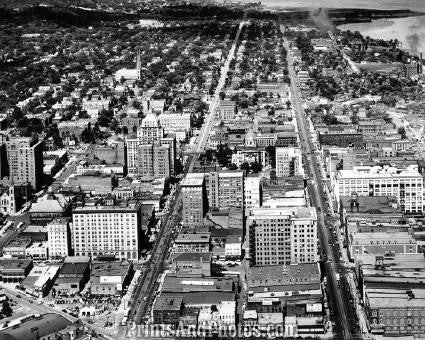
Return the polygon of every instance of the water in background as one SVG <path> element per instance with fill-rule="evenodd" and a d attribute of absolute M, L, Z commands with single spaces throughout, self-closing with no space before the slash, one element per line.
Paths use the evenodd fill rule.
<path fill-rule="evenodd" d="M 391 19 L 382 19 L 373 21 L 369 23 L 363 23 L 349 24 L 338 26 L 339 29 L 343 30 L 360 31 L 364 37 L 368 36 L 372 38 L 383 39 L 387 40 L 395 38 L 402 42 L 401 48 L 411 53 L 423 52 L 425 56 L 425 16 L 420 16 L 418 17 L 414 17 Z"/>
<path fill-rule="evenodd" d="M 288 8 L 316 8 L 320 7 L 329 8 L 351 8 L 384 9 L 408 9 L 416 11 L 423 11 L 425 14 L 425 0 L 258 0 L 265 6 L 269 7 Z M 239 0 L 242 2 L 256 2 L 257 0 Z"/>
<path fill-rule="evenodd" d="M 383 20 L 378 20 L 368 23 L 350 24 L 339 26 L 340 29 L 359 31 L 364 35 L 372 38 L 393 39 L 397 39 L 402 42 L 402 48 L 410 52 L 425 52 L 425 16 Z M 425 0 L 239 0 L 242 2 L 253 2 L 260 1 L 264 6 L 278 9 L 303 8 L 312 9 L 321 7 L 324 8 L 351 8 L 374 9 L 409 9 L 413 11 L 423 12 L 425 15 Z"/>

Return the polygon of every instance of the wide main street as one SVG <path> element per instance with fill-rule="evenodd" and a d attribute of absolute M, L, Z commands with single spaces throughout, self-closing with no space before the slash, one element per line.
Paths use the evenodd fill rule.
<path fill-rule="evenodd" d="M 173 238 L 173 229 L 175 226 L 175 219 L 178 215 L 181 208 L 182 199 L 180 190 L 179 189 L 170 207 L 168 215 L 164 215 L 162 227 L 158 234 L 156 243 L 152 251 L 152 256 L 150 262 L 145 267 L 135 291 L 129 319 L 129 325 L 133 323 L 137 325 L 147 322 L 149 309 L 152 307 L 156 290 L 156 283 L 160 274 L 164 270 L 167 259 L 168 250 L 171 245 Z M 225 62 L 221 70 L 221 74 L 211 103 L 209 107 L 208 114 L 202 127 L 194 149 L 198 152 L 202 152 L 207 142 L 209 134 L 213 124 L 215 114 L 220 102 L 220 93 L 223 89 L 232 59 L 234 58 L 237 45 L 244 24 L 245 16 L 240 23 L 234 40 Z M 185 175 L 192 170 L 196 160 L 197 155 L 193 154 L 188 156 L 185 168 Z"/>
<path fill-rule="evenodd" d="M 317 208 L 318 222 L 318 231 L 321 246 L 328 259 L 325 266 L 327 277 L 328 292 L 330 297 L 332 309 L 335 315 L 336 329 L 337 336 L 341 336 L 345 339 L 350 339 L 354 337 L 351 333 L 350 318 L 349 308 L 343 298 L 337 278 L 338 267 L 340 259 L 336 248 L 329 245 L 329 242 L 334 238 L 331 232 L 327 227 L 324 214 L 330 214 L 323 189 L 323 183 L 321 174 L 319 168 L 318 159 L 314 153 L 315 149 L 311 140 L 310 132 L 300 97 L 297 79 L 291 54 L 289 50 L 289 43 L 285 39 L 285 47 L 288 51 L 287 55 L 288 67 L 291 83 L 292 104 L 296 114 L 302 149 L 305 157 L 304 163 L 309 179 L 309 192 L 313 205 Z M 284 27 L 280 28 L 284 33 Z"/>

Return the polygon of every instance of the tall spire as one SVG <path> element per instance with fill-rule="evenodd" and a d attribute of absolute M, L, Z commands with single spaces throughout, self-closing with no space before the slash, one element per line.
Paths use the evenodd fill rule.
<path fill-rule="evenodd" d="M 138 49 L 137 52 L 136 64 L 137 74 L 137 79 L 140 80 L 141 74 L 141 58 L 140 49 Z"/>

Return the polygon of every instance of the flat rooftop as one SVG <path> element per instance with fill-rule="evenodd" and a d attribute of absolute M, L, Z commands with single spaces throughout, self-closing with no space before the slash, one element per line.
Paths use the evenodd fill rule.
<path fill-rule="evenodd" d="M 378 290 L 367 290 L 366 293 L 371 308 L 403 308 L 416 307 L 425 308 L 425 289 L 412 289 L 412 294 L 410 297 L 405 291 L 393 290 Z"/>
<path fill-rule="evenodd" d="M 167 274 L 165 277 L 162 290 L 165 292 L 204 292 L 208 291 L 219 292 L 223 291 L 232 292 L 234 289 L 234 282 L 233 278 L 219 277 L 198 277 L 188 276 L 184 277 L 171 274 Z"/>
<path fill-rule="evenodd" d="M 417 178 L 422 180 L 422 175 L 418 171 L 417 166 L 410 166 L 405 169 L 400 169 L 392 167 L 370 166 L 357 166 L 350 170 L 339 170 L 337 173 L 337 180 L 356 178 L 354 179 L 369 178 Z"/>
<path fill-rule="evenodd" d="M 153 310 L 166 310 L 164 311 L 171 310 L 180 310 L 182 305 L 183 300 L 182 297 L 174 297 L 160 296 L 156 299 Z"/>
<path fill-rule="evenodd" d="M 185 177 L 182 181 L 180 185 L 182 187 L 192 187 L 196 186 L 197 187 L 202 186 L 204 182 L 204 178 L 202 177 L 194 177 L 190 176 L 192 177 Z"/>
<path fill-rule="evenodd" d="M 207 232 L 205 233 L 179 233 L 175 241 L 176 244 L 181 243 L 209 243 L 210 239 L 211 233 Z"/>
<path fill-rule="evenodd" d="M 251 219 L 276 219 L 276 216 L 292 216 L 298 218 L 308 218 L 317 219 L 317 215 L 315 207 L 305 207 L 295 206 L 293 207 L 282 207 L 277 209 L 275 208 L 257 208 L 251 209 L 248 218 Z"/>
<path fill-rule="evenodd" d="M 378 243 L 384 245 L 403 244 L 408 243 L 416 244 L 412 235 L 407 232 L 366 232 L 364 233 L 357 233 L 353 235 L 353 245 L 362 244 L 362 245 L 369 244 L 373 244 L 370 242 L 375 242 L 376 245 L 376 241 L 388 241 L 388 243 Z"/>
<path fill-rule="evenodd" d="M 320 271 L 317 263 L 304 263 L 306 264 L 301 264 L 285 266 L 283 265 L 261 266 L 254 266 L 250 268 L 248 276 L 248 284 L 250 288 L 268 286 L 277 286 L 298 284 L 300 285 L 313 284 L 320 284 Z"/>
<path fill-rule="evenodd" d="M 366 213 L 373 214 L 387 214 L 402 213 L 401 207 L 397 202 L 396 197 L 392 196 L 357 196 L 356 201 L 359 205 L 354 204 L 351 210 L 351 196 L 341 196 L 340 201 L 347 213 L 348 214 Z"/>
<path fill-rule="evenodd" d="M 210 262 L 212 259 L 212 254 L 211 252 L 201 253 L 197 252 L 195 253 L 183 253 L 178 255 L 175 259 L 175 261 L 186 261 L 184 262 L 193 261 L 197 261 L 197 262 L 202 260 L 204 262 Z"/>

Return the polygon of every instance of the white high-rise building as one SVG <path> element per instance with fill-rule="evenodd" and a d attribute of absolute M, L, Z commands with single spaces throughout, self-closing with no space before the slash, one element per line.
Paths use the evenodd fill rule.
<path fill-rule="evenodd" d="M 303 174 L 302 165 L 302 151 L 300 148 L 288 147 L 277 147 L 276 150 L 276 177 L 286 177 L 299 175 Z"/>
<path fill-rule="evenodd" d="M 360 196 L 395 196 L 404 212 L 417 213 L 423 211 L 424 196 L 423 183 L 423 176 L 420 174 L 416 165 L 411 165 L 404 169 L 386 166 L 359 166 L 355 167 L 351 170 L 339 170 L 336 174 L 334 189 L 338 202 L 342 196 L 349 196 L 355 193 Z"/>
<path fill-rule="evenodd" d="M 145 143 L 152 143 L 155 141 L 157 141 L 164 136 L 164 131 L 162 127 L 156 114 L 152 113 L 148 113 L 142 120 L 141 124 L 137 131 L 137 138 L 140 142 Z"/>
<path fill-rule="evenodd" d="M 125 206 L 106 205 L 100 206 L 88 206 L 76 208 L 73 212 L 73 220 L 72 233 L 75 256 L 90 256 L 95 257 L 99 255 L 115 255 L 115 257 L 121 259 L 138 260 L 142 245 L 141 242 L 142 233 L 141 226 L 141 203 L 137 201 L 131 201 Z"/>
<path fill-rule="evenodd" d="M 261 190 L 260 177 L 258 176 L 247 176 L 249 177 L 245 177 L 244 183 L 244 187 L 245 211 L 248 211 L 253 208 L 260 208 L 261 204 Z"/>
<path fill-rule="evenodd" d="M 54 259 L 64 258 L 70 255 L 71 240 L 70 223 L 70 218 L 66 217 L 57 217 L 52 220 L 47 226 L 48 230 L 48 240 L 49 258 Z"/>
<path fill-rule="evenodd" d="M 256 265 L 285 265 L 303 263 L 315 262 L 317 258 L 317 216 L 315 208 L 311 207 L 284 207 L 279 209 L 267 208 L 259 208 L 250 210 L 247 220 L 249 252 L 251 261 Z"/>

